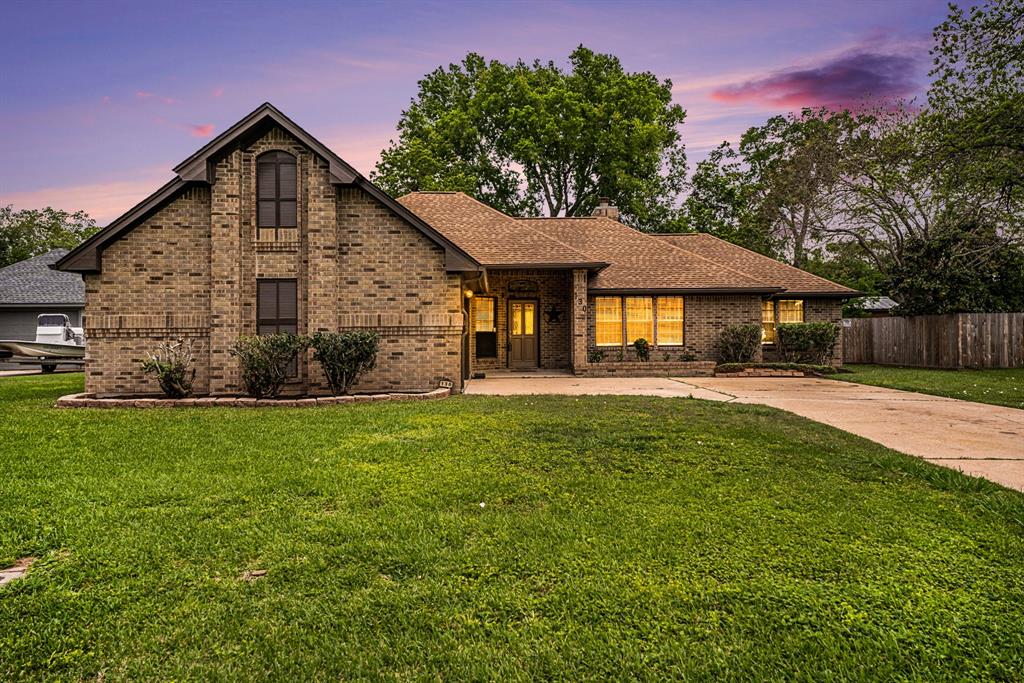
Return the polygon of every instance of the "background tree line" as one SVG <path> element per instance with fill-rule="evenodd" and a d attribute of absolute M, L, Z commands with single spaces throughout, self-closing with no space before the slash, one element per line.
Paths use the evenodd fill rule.
<path fill-rule="evenodd" d="M 1024 171 L 1024 93 L 1022 86 L 1024 0 L 990 0 L 967 11 L 951 5 L 947 19 L 934 30 L 932 81 L 924 103 L 896 103 L 868 113 L 814 109 L 774 117 L 744 133 L 737 145 L 723 143 L 686 178 L 686 158 L 678 130 L 686 114 L 671 98 L 671 82 L 647 73 L 626 73 L 615 56 L 597 54 L 580 45 L 570 56 L 568 71 L 548 62 L 505 64 L 470 54 L 460 63 L 437 69 L 419 82 L 419 93 L 398 122 L 398 137 L 383 153 L 373 178 L 395 195 L 418 190 L 463 190 L 512 215 L 587 216 L 601 195 L 613 198 L 625 222 L 641 230 L 701 230 L 869 293 L 885 293 L 900 301 L 902 313 L 1024 310 L 1024 264 L 1021 187 Z"/>
<path fill-rule="evenodd" d="M 988 0 L 966 12 L 952 4 L 946 20 L 934 30 L 932 81 L 924 103 L 900 103 L 868 112 L 815 109 L 775 116 L 743 133 L 737 145 L 725 142 L 696 166 L 689 180 L 680 129 L 686 112 L 672 101 L 672 83 L 647 72 L 627 73 L 616 57 L 577 47 L 564 70 L 553 62 L 503 64 L 471 52 L 461 63 L 439 68 L 421 79 L 417 94 L 397 124 L 398 137 L 384 151 L 371 177 L 394 196 L 420 190 L 462 190 L 512 215 L 588 216 L 601 196 L 610 197 L 622 211 L 622 220 L 637 229 L 655 231 L 704 231 L 868 293 L 886 293 L 900 302 L 901 313 L 1024 310 L 1024 226 L 1022 207 L 1024 176 L 1024 0 Z M 17 211 L 0 206 L 0 266 L 58 247 L 72 247 L 97 229 L 88 215 L 50 209 Z"/>

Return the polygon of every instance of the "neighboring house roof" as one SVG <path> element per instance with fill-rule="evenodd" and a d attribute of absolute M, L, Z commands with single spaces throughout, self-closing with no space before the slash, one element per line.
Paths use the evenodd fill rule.
<path fill-rule="evenodd" d="M 174 168 L 176 177 L 61 259 L 56 266 L 62 270 L 78 272 L 100 272 L 102 250 L 128 232 L 149 216 L 180 195 L 185 189 L 196 184 L 210 184 L 213 180 L 212 169 L 217 160 L 234 149 L 237 145 L 256 138 L 275 126 L 282 128 L 328 162 L 332 183 L 359 187 L 416 228 L 445 250 L 446 267 L 450 270 L 478 270 L 481 265 L 459 247 L 364 177 L 330 150 L 269 103 L 265 103 Z"/>
<path fill-rule="evenodd" d="M 55 249 L 46 253 L 0 268 L 0 306 L 50 306 L 59 305 L 73 307 L 80 307 L 85 305 L 85 287 L 81 276 L 76 273 L 60 272 L 49 267 L 68 253 L 68 249 Z"/>
<path fill-rule="evenodd" d="M 604 267 L 607 263 L 543 233 L 461 192 L 417 192 L 400 197 L 398 201 L 424 219 L 486 267 Z"/>
<path fill-rule="evenodd" d="M 662 233 L 654 236 L 667 243 L 743 272 L 759 280 L 784 289 L 787 295 L 804 295 L 846 297 L 858 296 L 859 292 L 784 263 L 705 233 Z"/>
<path fill-rule="evenodd" d="M 865 297 L 858 299 L 853 302 L 858 308 L 868 311 L 889 311 L 895 308 L 899 305 L 896 301 L 886 296 L 878 296 L 876 297 Z"/>
<path fill-rule="evenodd" d="M 588 284 L 588 289 L 605 291 L 624 290 L 672 291 L 683 290 L 711 293 L 739 291 L 768 294 L 780 291 L 778 287 L 688 251 L 667 246 L 657 238 L 629 227 L 616 220 L 604 217 L 517 219 L 520 225 L 529 226 L 570 245 L 595 259 L 607 261 L 610 265 L 591 278 Z"/>

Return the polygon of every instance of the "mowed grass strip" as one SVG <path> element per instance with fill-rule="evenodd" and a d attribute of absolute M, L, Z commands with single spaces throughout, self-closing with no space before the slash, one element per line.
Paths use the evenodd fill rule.
<path fill-rule="evenodd" d="M 0 588 L 0 679 L 322 680 L 385 679 L 803 679 L 1017 680 L 1024 669 L 1024 495 L 901 455 L 841 432 L 772 409 L 678 399 L 631 397 L 459 397 L 437 402 L 366 404 L 311 409 L 59 410 L 50 407 L 57 396 L 79 390 L 80 376 L 0 378 L 0 566 L 29 555 L 39 558 L 24 578 Z"/>
<path fill-rule="evenodd" d="M 1024 368 L 999 369 L 951 370 L 883 366 L 877 365 L 845 365 L 845 369 L 851 372 L 829 376 L 829 378 L 870 385 L 941 396 L 982 403 L 1024 409 Z"/>

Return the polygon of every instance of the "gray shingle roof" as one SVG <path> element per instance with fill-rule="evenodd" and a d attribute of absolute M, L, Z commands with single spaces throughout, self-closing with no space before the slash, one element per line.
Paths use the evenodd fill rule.
<path fill-rule="evenodd" d="M 81 274 L 53 270 L 49 266 L 68 253 L 68 249 L 54 249 L 44 254 L 15 263 L 0 269 L 0 306 L 11 305 L 30 305 L 34 304 L 84 306 L 85 300 L 85 289 Z"/>

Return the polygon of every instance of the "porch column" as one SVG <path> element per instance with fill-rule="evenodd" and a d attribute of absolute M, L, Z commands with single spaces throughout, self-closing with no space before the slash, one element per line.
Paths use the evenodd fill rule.
<path fill-rule="evenodd" d="M 575 269 L 572 273 L 571 316 L 571 366 L 574 373 L 578 373 L 586 369 L 587 361 L 587 282 L 588 273 L 586 269 Z"/>

